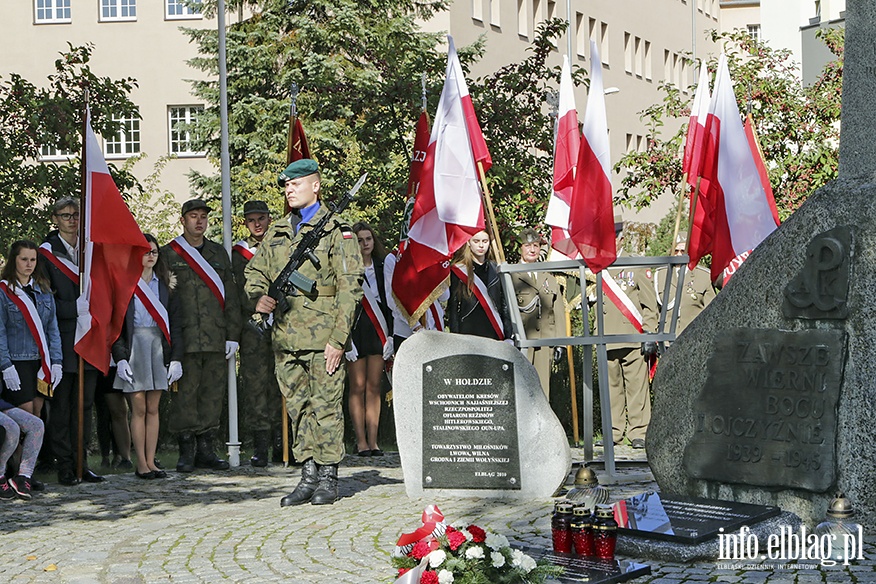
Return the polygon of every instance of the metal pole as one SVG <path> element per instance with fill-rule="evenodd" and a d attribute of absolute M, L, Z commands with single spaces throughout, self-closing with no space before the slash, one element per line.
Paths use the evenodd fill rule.
<path fill-rule="evenodd" d="M 573 40 L 572 38 L 574 31 L 572 20 L 572 15 L 571 0 L 567 0 L 566 4 L 567 6 L 567 19 L 568 23 L 567 36 L 567 53 L 569 57 L 570 67 L 572 62 L 572 50 Z"/>
<path fill-rule="evenodd" d="M 697 0 L 690 0 L 692 20 L 692 57 L 695 61 L 696 57 L 696 39 L 697 35 L 696 24 L 696 6 Z"/>
<path fill-rule="evenodd" d="M 220 93 L 220 134 L 221 148 L 220 161 L 223 225 L 223 242 L 226 250 L 230 258 L 232 241 L 230 182 L 230 169 L 227 98 L 226 34 L 225 25 L 225 0 L 217 0 L 218 49 L 218 62 Z M 240 464 L 240 446 L 238 430 L 237 388 L 236 377 L 236 359 L 233 355 L 228 361 L 228 392 L 229 438 L 227 443 L 230 466 L 237 468 Z"/>

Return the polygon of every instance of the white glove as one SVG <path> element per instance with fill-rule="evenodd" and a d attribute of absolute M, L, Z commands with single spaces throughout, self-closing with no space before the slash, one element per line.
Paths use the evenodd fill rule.
<path fill-rule="evenodd" d="M 171 361 L 168 369 L 167 378 L 168 384 L 172 384 L 179 380 L 182 377 L 183 373 L 181 362 L 177 361 Z"/>
<path fill-rule="evenodd" d="M 54 391 L 60 383 L 62 379 L 63 375 L 63 369 L 62 364 L 53 364 L 51 367 L 51 376 L 52 390 Z"/>
<path fill-rule="evenodd" d="M 77 312 L 77 316 L 80 317 L 86 316 L 90 314 L 90 307 L 88 299 L 84 295 L 80 295 L 76 301 Z"/>
<path fill-rule="evenodd" d="M 345 353 L 346 360 L 352 362 L 356 361 L 358 358 L 358 351 L 353 343 L 350 350 Z"/>
<path fill-rule="evenodd" d="M 388 337 L 384 345 L 383 352 L 383 360 L 386 361 L 390 360 L 394 354 L 394 342 L 392 337 Z"/>
<path fill-rule="evenodd" d="M 132 370 L 127 360 L 120 360 L 117 364 L 117 374 L 119 378 L 128 383 L 131 384 L 134 382 Z"/>
<path fill-rule="evenodd" d="M 233 341 L 226 341 L 225 346 L 225 352 L 226 360 L 231 359 L 233 355 L 237 352 L 240 343 Z"/>
<path fill-rule="evenodd" d="M 19 375 L 14 365 L 2 371 L 4 381 L 7 389 L 14 392 L 21 390 L 21 383 Z"/>

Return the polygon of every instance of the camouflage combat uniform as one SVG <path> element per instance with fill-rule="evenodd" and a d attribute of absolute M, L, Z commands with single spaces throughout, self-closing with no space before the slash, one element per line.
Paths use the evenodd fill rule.
<path fill-rule="evenodd" d="M 270 432 L 273 420 L 281 420 L 280 395 L 274 370 L 274 358 L 272 350 L 270 334 L 261 335 L 246 323 L 254 312 L 253 303 L 248 302 L 244 291 L 245 279 L 244 272 L 249 260 L 240 253 L 232 252 L 232 268 L 241 302 L 241 319 L 242 325 L 240 340 L 239 395 L 242 397 L 246 428 L 253 433 Z M 251 236 L 245 241 L 251 249 L 257 249 L 259 242 Z"/>
<path fill-rule="evenodd" d="M 364 270 L 357 241 L 349 227 L 336 219 L 329 223 L 332 232 L 320 241 L 315 253 L 321 264 L 319 271 L 308 261 L 299 270 L 301 274 L 316 281 L 318 286 L 317 297 L 299 295 L 287 297 L 291 310 L 275 319 L 272 337 L 278 383 L 286 401 L 296 460 L 305 461 L 311 458 L 319 465 L 336 465 L 344 456 L 342 397 L 345 377 L 343 365 L 330 377 L 326 372 L 324 351 L 327 344 L 343 350 L 350 332 L 355 309 L 362 296 L 361 282 Z M 297 235 L 298 215 L 290 214 L 271 226 L 264 237 L 259 251 L 246 268 L 246 293 L 252 306 L 268 291 L 270 283 L 278 276 L 309 226 L 305 223 Z M 316 224 L 329 210 L 322 204 L 310 223 Z"/>
<path fill-rule="evenodd" d="M 219 275 L 225 288 L 225 311 L 211 290 L 186 262 L 167 244 L 159 250 L 176 278 L 181 307 L 183 341 L 185 353 L 182 362 L 184 374 L 179 381 L 178 392 L 171 395 L 169 431 L 176 434 L 190 432 L 199 435 L 218 429 L 227 385 L 228 365 L 225 356 L 225 340 L 238 341 L 241 324 L 241 311 L 237 288 L 234 284 L 229 257 L 224 247 L 206 239 L 200 253 Z"/>

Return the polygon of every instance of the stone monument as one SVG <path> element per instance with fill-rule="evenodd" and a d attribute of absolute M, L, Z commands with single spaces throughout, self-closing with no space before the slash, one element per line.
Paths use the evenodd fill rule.
<path fill-rule="evenodd" d="M 804 205 L 754 251 L 718 297 L 669 349 L 660 362 L 654 384 L 653 416 L 647 439 L 649 463 L 662 492 L 776 506 L 796 514 L 811 527 L 820 521 L 837 490 L 852 498 L 863 525 L 876 526 L 876 459 L 873 455 L 873 406 L 876 401 L 876 200 L 876 149 L 873 145 L 876 117 L 871 101 L 876 91 L 876 3 L 848 0 L 847 11 L 839 178 L 811 195 Z"/>
<path fill-rule="evenodd" d="M 562 485 L 571 468 L 571 453 L 565 433 L 542 391 L 536 370 L 519 350 L 507 343 L 467 335 L 422 331 L 407 339 L 398 351 L 393 371 L 393 393 L 397 440 L 407 493 L 410 498 L 429 497 L 434 495 L 488 497 L 505 499 L 549 498 Z"/>

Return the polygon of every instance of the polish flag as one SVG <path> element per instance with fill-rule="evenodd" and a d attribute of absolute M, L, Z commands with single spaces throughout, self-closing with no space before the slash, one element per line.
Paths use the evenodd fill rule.
<path fill-rule="evenodd" d="M 708 117 L 710 103 L 711 99 L 709 87 L 708 71 L 705 62 L 701 61 L 699 78 L 692 106 L 686 137 L 682 170 L 688 175 L 687 182 L 696 189 L 697 180 L 700 176 L 703 162 L 706 129 L 705 125 Z M 701 191 L 708 192 L 708 178 L 700 184 Z"/>
<path fill-rule="evenodd" d="M 602 75 L 602 67 L 596 43 L 591 40 L 591 80 L 583 126 L 583 139 L 580 146 L 570 212 L 569 229 L 572 241 L 590 269 L 596 273 L 612 264 L 617 258 L 610 174 L 610 154 Z"/>
<path fill-rule="evenodd" d="M 492 163 L 477 121 L 452 38 L 448 36 L 449 48 L 445 83 L 439 102 L 422 170 L 420 185 L 412 213 L 408 246 L 415 268 L 419 271 L 436 264 L 448 261 L 456 250 L 468 241 L 472 235 L 484 229 L 484 220 L 478 176 L 477 163 L 482 163 L 485 172 Z"/>
<path fill-rule="evenodd" d="M 85 131 L 85 144 L 83 154 L 85 185 L 82 224 L 82 240 L 85 244 L 85 259 L 82 269 L 83 296 L 89 305 L 89 313 L 78 316 L 75 338 L 75 351 L 86 361 L 106 374 L 110 364 L 110 347 L 120 334 L 126 311 L 142 272 L 142 259 L 150 247 L 114 183 L 91 125 L 88 112 Z"/>
<path fill-rule="evenodd" d="M 545 222 L 551 226 L 551 247 L 564 256 L 575 259 L 581 257 L 576 246 L 570 238 L 569 229 L 570 208 L 575 178 L 575 169 L 577 164 L 581 137 L 574 97 L 574 87 L 571 75 L 568 56 L 564 56 L 560 80 L 557 129 L 554 154 L 553 177 L 553 192 L 548 205 Z"/>
<path fill-rule="evenodd" d="M 685 145 L 683 164 L 683 171 L 687 173 L 687 183 L 697 191 L 691 194 L 691 208 L 694 218 L 688 245 L 688 252 L 693 266 L 703 257 L 711 253 L 714 213 L 708 194 L 715 171 L 715 157 L 717 153 L 713 135 L 707 127 L 712 99 L 709 91 L 708 72 L 705 63 L 701 61 L 699 79 L 691 111 Z"/>
<path fill-rule="evenodd" d="M 742 123 L 725 55 L 722 54 L 719 61 L 707 128 L 714 137 L 717 156 L 714 166 L 714 178 L 706 197 L 708 205 L 704 210 L 711 214 L 713 226 L 706 224 L 699 226 L 707 233 L 711 228 L 712 254 L 711 278 L 714 282 L 735 258 L 752 250 L 778 226 L 772 210 L 758 169 L 758 165 Z M 695 259 L 691 255 L 691 267 L 695 266 Z M 698 217 L 693 219 L 696 227 Z"/>

